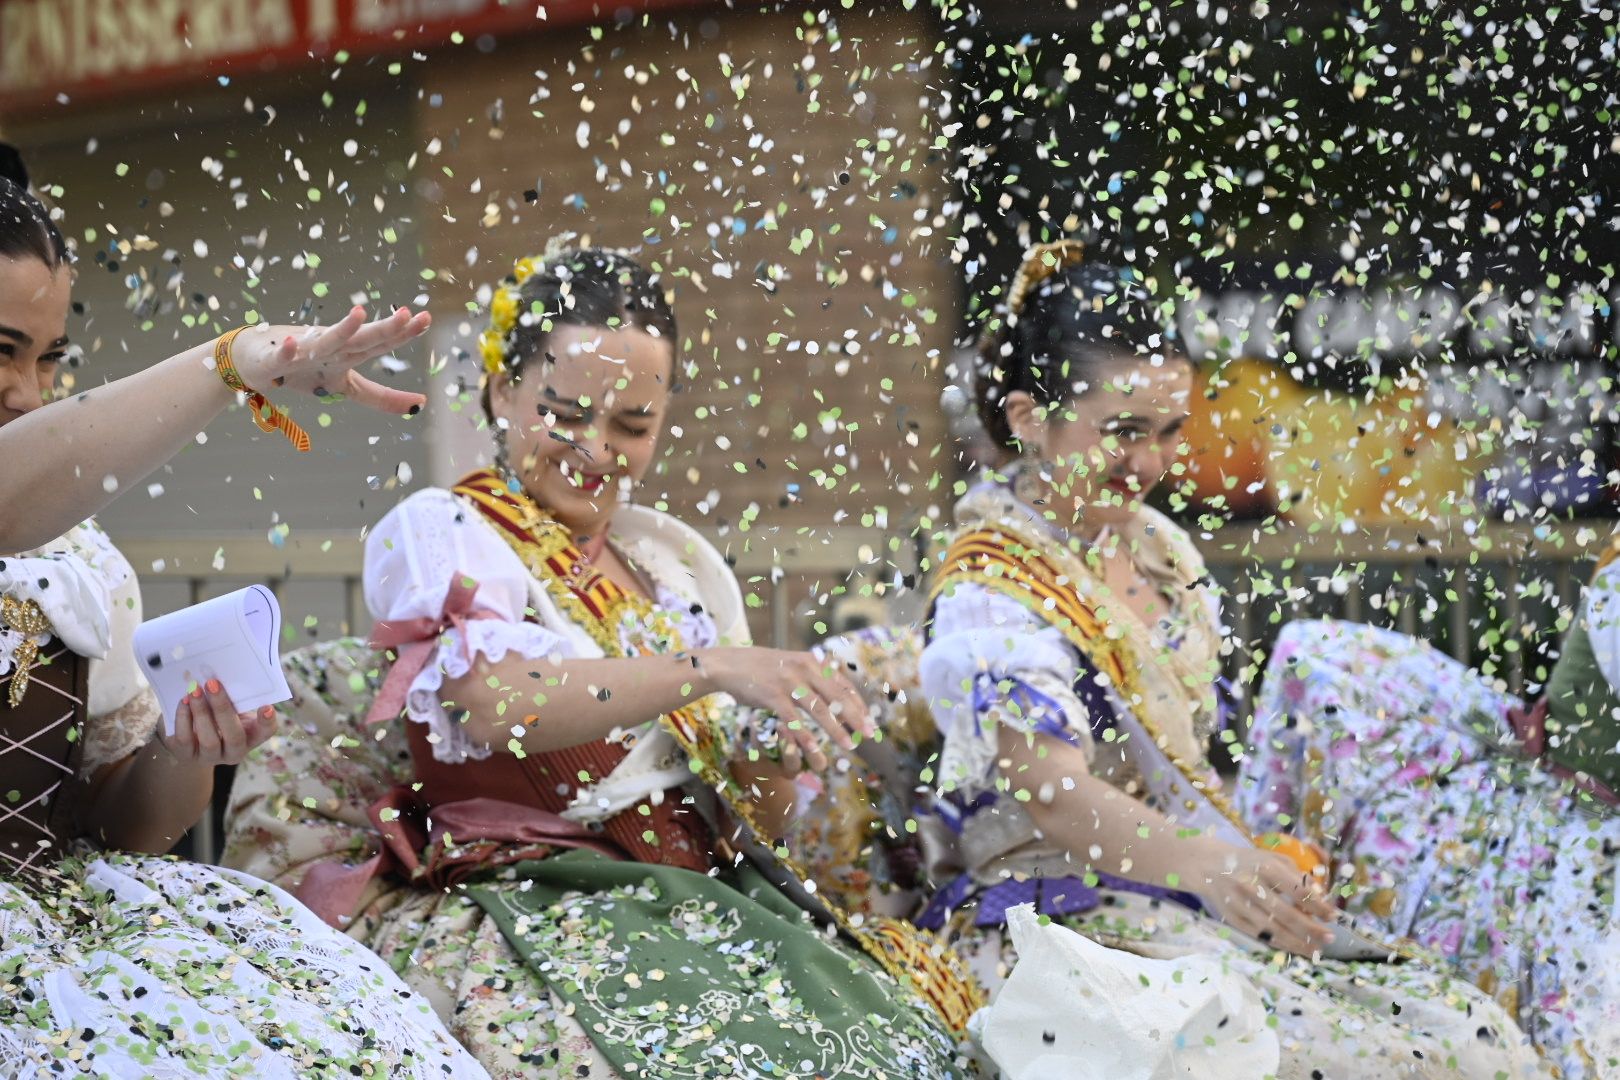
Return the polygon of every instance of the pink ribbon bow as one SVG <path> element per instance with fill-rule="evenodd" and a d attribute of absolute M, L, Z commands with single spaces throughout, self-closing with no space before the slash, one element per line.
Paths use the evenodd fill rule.
<path fill-rule="evenodd" d="M 451 627 L 461 630 L 464 655 L 471 661 L 471 651 L 466 632 L 466 623 L 473 619 L 498 617 L 489 611 L 473 611 L 473 602 L 479 584 L 458 572 L 447 591 L 442 612 L 438 617 L 420 617 L 406 620 L 378 621 L 374 626 L 369 643 L 374 648 L 396 650 L 397 657 L 365 717 L 365 725 L 394 720 L 405 710 L 409 690 L 416 677 L 428 663 L 437 646 L 439 636 Z"/>
<path fill-rule="evenodd" d="M 543 859 L 561 850 L 586 849 L 618 861 L 626 857 L 621 849 L 584 826 L 536 807 L 487 798 L 475 798 L 429 807 L 420 793 L 406 783 L 391 788 L 369 806 L 368 817 L 379 845 L 376 853 L 354 866 L 336 858 L 311 865 L 294 891 L 296 898 L 330 926 L 342 929 L 357 915 L 368 886 L 381 876 L 438 889 L 450 888 L 499 866 L 530 859 Z"/>

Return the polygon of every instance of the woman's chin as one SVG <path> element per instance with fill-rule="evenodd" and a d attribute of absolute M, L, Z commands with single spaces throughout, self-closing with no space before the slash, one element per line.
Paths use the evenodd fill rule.
<path fill-rule="evenodd" d="M 563 523 L 578 531 L 589 525 L 597 524 L 611 517 L 617 503 L 613 486 L 608 484 L 599 492 L 592 493 L 576 487 L 563 480 L 559 479 L 552 482 L 531 485 L 528 489 L 529 494 Z"/>
<path fill-rule="evenodd" d="M 1101 526 L 1119 526 L 1131 522 L 1140 512 L 1143 505 L 1141 497 L 1136 495 L 1122 496 L 1110 492 L 1100 497 L 1086 507 L 1083 519 L 1088 525 Z"/>

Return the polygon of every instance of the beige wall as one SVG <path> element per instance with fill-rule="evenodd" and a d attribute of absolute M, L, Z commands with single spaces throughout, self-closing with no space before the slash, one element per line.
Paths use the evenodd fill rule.
<path fill-rule="evenodd" d="M 80 389 L 126 375 L 241 321 L 249 309 L 270 320 L 332 320 L 358 295 L 374 305 L 413 301 L 418 291 L 417 206 L 404 181 L 411 147 L 409 98 L 361 72 L 337 82 L 305 76 L 189 88 L 182 99 L 145 98 L 7 116 L 6 137 L 21 146 L 37 186 L 59 185 L 65 231 L 78 242 L 76 297 L 84 315 L 69 316 L 69 332 L 85 352 L 85 366 L 71 374 Z M 239 408 L 223 415 L 206 429 L 206 445 L 189 447 L 158 474 L 134 486 L 100 517 L 115 539 L 158 541 L 140 547 L 174 567 L 182 550 L 173 538 L 242 538 L 273 555 L 268 536 L 277 524 L 289 525 L 284 552 L 297 561 L 301 535 L 362 529 L 392 503 L 392 493 L 372 489 L 394 476 L 402 461 L 419 477 L 427 468 L 426 425 L 303 400 L 289 403 L 314 440 L 313 452 L 299 456 L 278 436 L 261 434 Z M 309 636 L 330 636 L 343 628 L 341 598 L 328 583 L 294 581 L 283 594 L 290 622 Z M 154 576 L 146 581 L 148 611 L 167 610 L 190 600 L 186 585 Z M 390 378 L 406 386 L 426 383 L 427 350 L 410 353 L 411 370 Z M 274 121 L 245 111 L 248 101 L 275 109 Z M 304 251 L 319 255 L 319 268 L 292 265 Z M 237 255 L 258 269 L 257 279 L 232 264 Z M 207 314 L 219 321 L 214 327 L 185 323 Z M 319 95 L 330 88 L 334 105 L 323 108 Z M 217 176 L 204 166 L 205 158 L 221 163 Z M 357 141 L 353 157 L 343 151 L 348 139 Z M 211 553 L 198 568 L 213 571 Z M 243 583 L 226 577 L 221 589 Z"/>

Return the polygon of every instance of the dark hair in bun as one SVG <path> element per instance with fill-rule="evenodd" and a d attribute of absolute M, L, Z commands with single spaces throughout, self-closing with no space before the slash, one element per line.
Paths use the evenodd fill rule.
<path fill-rule="evenodd" d="M 0 143 L 0 258 L 37 258 L 53 269 L 71 260 L 69 250 L 62 234 L 41 202 L 29 190 L 29 177 L 19 152 L 9 144 Z"/>
<path fill-rule="evenodd" d="M 519 317 L 501 342 L 502 368 L 515 380 L 531 362 L 547 358 L 550 335 L 559 327 L 570 326 L 641 330 L 670 344 L 672 353 L 678 349 L 676 319 L 659 277 L 628 255 L 608 248 L 570 249 L 533 261 L 533 270 L 520 281 L 510 276 L 502 287 L 517 292 Z M 484 412 L 493 424 L 487 380 L 483 395 Z"/>
<path fill-rule="evenodd" d="M 1027 393 L 1042 407 L 1076 399 L 1103 382 L 1099 364 L 1136 356 L 1171 356 L 1166 325 L 1153 298 L 1130 271 L 1104 265 L 1081 263 L 1079 244 L 1066 241 L 1032 250 L 1008 291 L 1007 305 L 987 326 L 978 344 L 975 388 L 977 411 L 986 431 L 997 445 L 1015 449 L 1018 444 L 1005 413 L 1006 397 L 1019 390 Z"/>

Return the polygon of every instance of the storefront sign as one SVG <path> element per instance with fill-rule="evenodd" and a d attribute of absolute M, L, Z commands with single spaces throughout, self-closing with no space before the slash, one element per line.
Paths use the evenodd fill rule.
<path fill-rule="evenodd" d="M 692 5 L 697 0 L 638 0 L 630 4 L 605 0 L 0 0 L 0 113 L 65 99 L 70 102 L 175 84 L 213 73 L 246 72 L 312 64 L 341 50 L 359 56 L 449 43 L 455 33 L 469 40 L 483 34 L 511 34 L 616 17 L 619 12 Z"/>
<path fill-rule="evenodd" d="M 1189 354 L 1201 362 L 1251 357 L 1311 359 L 1329 355 L 1399 361 L 1440 358 L 1479 360 L 1511 356 L 1598 357 L 1620 340 L 1620 304 L 1596 285 L 1512 294 L 1500 288 L 1463 292 L 1447 287 L 1410 288 L 1375 285 L 1365 289 L 1308 291 L 1287 297 L 1270 290 L 1236 288 L 1205 294 L 1178 306 L 1178 332 Z"/>

